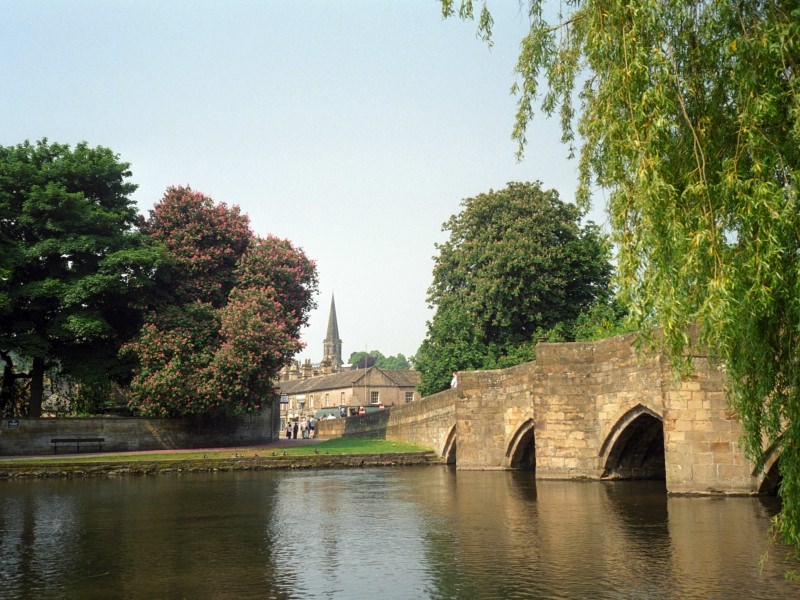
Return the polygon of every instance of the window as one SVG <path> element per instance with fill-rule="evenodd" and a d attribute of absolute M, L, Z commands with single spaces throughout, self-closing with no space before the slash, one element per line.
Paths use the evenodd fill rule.
<path fill-rule="evenodd" d="M 412 402 L 414 398 L 414 393 L 412 392 L 405 392 L 405 402 L 408 403 Z"/>
<path fill-rule="evenodd" d="M 371 391 L 370 394 L 370 403 L 373 404 L 379 404 L 379 392 L 377 391 Z"/>
<path fill-rule="evenodd" d="M 329 395 L 327 392 L 325 395 L 324 406 L 327 407 L 329 406 Z"/>
<path fill-rule="evenodd" d="M 345 406 L 345 392 L 341 392 L 340 395 L 340 406 Z"/>

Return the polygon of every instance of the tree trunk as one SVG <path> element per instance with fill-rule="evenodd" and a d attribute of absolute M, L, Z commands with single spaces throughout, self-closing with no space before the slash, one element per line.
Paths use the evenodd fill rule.
<path fill-rule="evenodd" d="M 13 392 L 15 381 L 13 366 L 13 362 L 8 354 L 0 352 L 0 355 L 5 363 L 3 370 L 3 376 L 0 382 L 0 416 L 7 416 L 7 407 L 12 404 Z"/>
<path fill-rule="evenodd" d="M 30 400 L 29 409 L 29 417 L 37 418 L 41 416 L 41 410 L 43 398 L 44 359 L 37 357 L 33 359 L 33 364 L 31 370 Z"/>

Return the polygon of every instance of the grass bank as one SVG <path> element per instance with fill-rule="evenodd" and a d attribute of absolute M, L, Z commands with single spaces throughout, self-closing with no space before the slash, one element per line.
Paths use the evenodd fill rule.
<path fill-rule="evenodd" d="M 336 468 L 436 464 L 440 461 L 432 450 L 411 444 L 381 440 L 337 438 L 319 442 L 287 441 L 267 446 L 163 451 L 31 457 L 0 459 L 0 479 L 35 477 L 76 477 L 98 475 L 132 475 L 176 472 L 324 468 Z"/>
<path fill-rule="evenodd" d="M 307 443 L 303 440 L 288 441 L 270 445 L 228 448 L 171 450 L 162 452 L 157 451 L 114 453 L 95 453 L 83 456 L 75 454 L 60 456 L 48 456 L 0 459 L 0 465 L 9 464 L 70 464 L 92 462 L 122 462 L 191 460 L 230 459 L 257 457 L 288 456 L 292 457 L 326 455 L 370 455 L 425 452 L 431 449 L 401 442 L 369 439 L 337 438 L 314 443 Z"/>

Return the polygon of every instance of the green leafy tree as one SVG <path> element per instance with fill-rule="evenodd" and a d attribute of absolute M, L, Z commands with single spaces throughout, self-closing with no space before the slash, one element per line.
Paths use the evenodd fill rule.
<path fill-rule="evenodd" d="M 572 328 L 572 335 L 576 341 L 596 341 L 634 331 L 629 321 L 627 309 L 615 299 L 611 299 L 608 303 L 599 302 L 582 312 L 576 319 Z"/>
<path fill-rule="evenodd" d="M 398 355 L 388 356 L 381 361 L 380 367 L 391 370 L 410 370 L 410 364 L 407 358 L 401 353 L 396 354 Z"/>
<path fill-rule="evenodd" d="M 356 366 L 359 368 L 365 368 L 376 365 L 379 358 L 383 358 L 383 354 L 376 350 L 374 350 L 369 352 L 361 351 L 351 353 L 348 363 Z"/>
<path fill-rule="evenodd" d="M 374 359 L 374 365 L 380 368 L 395 370 L 407 370 L 411 368 L 408 360 L 401 352 L 394 356 L 384 356 L 379 350 L 373 350 L 369 352 L 362 351 L 351 353 L 348 363 L 352 365 L 359 365 L 366 364 L 365 359 Z"/>
<path fill-rule="evenodd" d="M 464 200 L 462 211 L 448 220 L 442 228 L 450 234 L 449 240 L 436 246 L 438 251 L 427 299 L 436 312 L 428 327 L 428 333 L 417 355 L 416 369 L 421 373 L 423 394 L 443 389 L 453 370 L 469 368 L 494 368 L 518 363 L 532 356 L 532 343 L 538 333 L 563 322 L 568 329 L 581 312 L 610 294 L 608 284 L 611 273 L 607 246 L 597 227 L 591 223 L 581 226 L 582 213 L 576 206 L 562 202 L 555 190 L 545 190 L 537 183 L 510 183 L 507 188 Z"/>
<path fill-rule="evenodd" d="M 630 2 L 575 0 L 558 5 L 566 11 L 548 21 L 542 0 L 527 1 L 531 29 L 522 42 L 517 68 L 518 109 L 514 134 L 522 151 L 537 100 L 545 114 L 560 113 L 564 140 L 580 146 L 580 202 L 587 203 L 591 184 L 607 189 L 614 239 L 618 246 L 618 270 L 622 299 L 645 337 L 655 324 L 661 326 L 663 346 L 684 369 L 690 324 L 698 326 L 698 342 L 719 356 L 728 373 L 729 399 L 744 425 L 744 442 L 753 461 L 760 465 L 766 451 L 780 452 L 782 510 L 774 522 L 782 537 L 800 553 L 800 302 L 800 210 L 798 192 L 800 173 L 800 6 L 796 0 L 733 2 L 718 0 L 646 0 Z M 482 16 L 478 29 L 490 38 L 492 19 Z M 463 1 L 461 15 L 471 17 L 471 0 Z M 453 1 L 443 0 L 444 14 L 453 14 Z M 539 81 L 547 85 L 540 96 Z"/>
<path fill-rule="evenodd" d="M 138 229 L 139 217 L 131 194 L 137 186 L 129 182 L 129 166 L 110 150 L 81 143 L 73 147 L 42 141 L 0 148 L 0 326 L 0 355 L 4 362 L 0 410 L 5 411 L 20 378 L 31 381 L 27 415 L 40 417 L 45 370 L 53 366 L 79 380 L 123 374 L 116 354 L 121 344 L 138 330 L 160 251 Z M 30 369 L 25 374 L 15 371 L 14 356 L 30 360 Z"/>
<path fill-rule="evenodd" d="M 126 352 L 138 358 L 138 367 L 131 385 L 132 407 L 142 414 L 163 417 L 198 415 L 235 415 L 256 413 L 275 396 L 272 384 L 284 363 L 301 349 L 300 329 L 306 324 L 318 283 L 314 263 L 285 239 L 256 237 L 249 229 L 249 219 L 234 206 L 230 208 L 188 188 L 169 188 L 160 203 L 152 210 L 146 228 L 152 237 L 164 246 L 170 261 L 164 277 L 173 282 L 171 293 L 162 298 L 158 309 L 149 316 L 137 339 L 126 347 Z"/>
<path fill-rule="evenodd" d="M 485 368 L 488 351 L 487 346 L 480 333 L 473 323 L 465 306 L 454 303 L 437 307 L 432 319 L 427 325 L 427 334 L 415 356 L 415 367 L 420 376 L 419 390 L 421 395 L 425 396 L 441 391 L 449 386 L 453 372 L 459 370 L 472 370 Z"/>

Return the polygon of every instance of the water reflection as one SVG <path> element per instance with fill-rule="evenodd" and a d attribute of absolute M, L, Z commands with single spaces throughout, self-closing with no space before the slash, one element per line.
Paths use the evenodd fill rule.
<path fill-rule="evenodd" d="M 0 598 L 433 598 L 771 598 L 800 596 L 800 588 L 782 578 L 788 564 L 779 548 L 768 547 L 767 522 L 774 509 L 753 498 L 667 498 L 662 484 L 646 482 L 587 483 L 535 481 L 529 473 L 456 471 L 442 467 L 329 471 L 234 473 L 93 480 L 3 482 L 0 486 Z M 767 550 L 771 556 L 762 574 L 758 562 Z"/>

